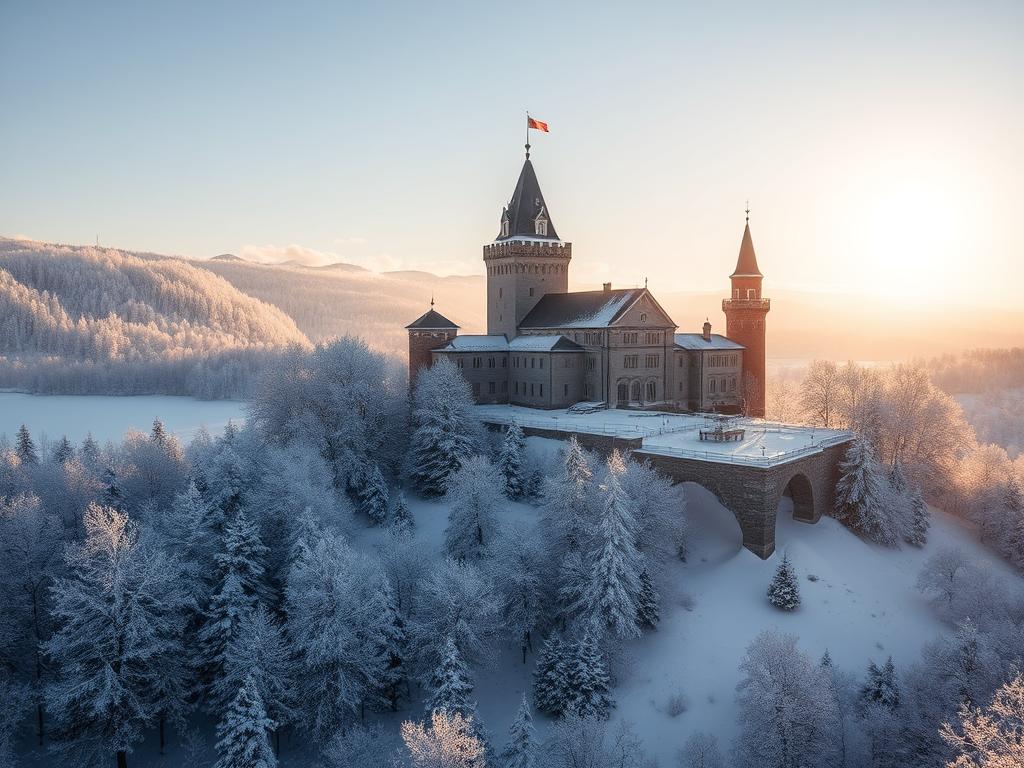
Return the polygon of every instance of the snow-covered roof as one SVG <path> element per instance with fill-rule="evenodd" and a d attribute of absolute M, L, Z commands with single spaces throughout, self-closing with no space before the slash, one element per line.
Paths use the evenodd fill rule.
<path fill-rule="evenodd" d="M 680 348 L 688 350 L 743 350 L 744 346 L 719 334 L 710 334 L 710 341 L 705 340 L 701 333 L 675 333 L 675 345 Z"/>
<path fill-rule="evenodd" d="M 618 289 L 562 293 L 546 293 L 520 323 L 520 328 L 603 328 L 608 326 L 626 309 L 644 293 L 645 289 Z"/>
<path fill-rule="evenodd" d="M 508 341 L 504 335 L 459 335 L 454 338 L 445 346 L 436 351 L 442 352 L 503 352 L 508 350 Z"/>
<path fill-rule="evenodd" d="M 527 335 L 519 336 L 511 341 L 508 346 L 510 351 L 556 351 L 579 352 L 584 351 L 582 347 L 564 336 L 556 334 L 548 335 Z"/>

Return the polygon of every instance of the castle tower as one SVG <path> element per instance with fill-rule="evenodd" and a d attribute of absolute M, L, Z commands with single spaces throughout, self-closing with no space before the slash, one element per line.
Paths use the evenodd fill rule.
<path fill-rule="evenodd" d="M 502 212 L 499 232 L 494 242 L 482 248 L 487 274 L 487 334 L 504 335 L 510 340 L 516 337 L 519 323 L 546 293 L 567 293 L 569 262 L 571 258 L 571 243 L 559 240 L 539 186 L 527 147 L 526 159 L 511 199 Z"/>
<path fill-rule="evenodd" d="M 747 217 L 736 267 L 730 278 L 732 291 L 730 298 L 723 300 L 722 308 L 726 318 L 726 337 L 746 346 L 743 356 L 743 388 L 746 400 L 747 415 L 763 417 L 765 413 L 766 333 L 766 316 L 770 309 L 770 300 L 761 297 L 763 276 L 758 267 L 749 226 L 749 209 L 746 210 Z"/>
<path fill-rule="evenodd" d="M 457 335 L 459 327 L 439 313 L 434 308 L 434 301 L 432 297 L 429 310 L 407 327 L 409 338 L 409 383 L 410 389 L 414 386 L 416 377 L 421 370 L 432 365 L 431 351 L 444 346 Z"/>

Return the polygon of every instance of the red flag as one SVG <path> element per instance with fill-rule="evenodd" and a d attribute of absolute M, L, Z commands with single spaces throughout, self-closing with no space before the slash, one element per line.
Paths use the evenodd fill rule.
<path fill-rule="evenodd" d="M 528 116 L 528 128 L 539 130 L 543 132 L 549 132 L 549 128 L 547 122 L 540 121 Z"/>

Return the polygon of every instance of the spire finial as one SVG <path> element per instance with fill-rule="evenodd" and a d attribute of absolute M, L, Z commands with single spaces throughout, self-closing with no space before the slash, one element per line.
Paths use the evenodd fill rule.
<path fill-rule="evenodd" d="M 749 223 L 749 215 L 750 211 L 749 204 L 749 198 L 746 202 L 745 210 L 746 218 L 746 223 Z"/>
<path fill-rule="evenodd" d="M 530 156 L 529 130 L 530 124 L 530 119 L 529 112 L 527 109 L 526 114 L 527 119 L 526 124 L 527 124 L 526 131 L 526 141 L 525 148 L 526 152 L 525 155 L 527 160 L 529 160 Z"/>
<path fill-rule="evenodd" d="M 645 288 L 646 290 L 648 286 L 648 279 L 645 275 L 645 282 L 644 280 Z"/>
<path fill-rule="evenodd" d="M 434 296 L 432 293 L 430 303 L 431 308 L 432 310 L 435 304 Z"/>

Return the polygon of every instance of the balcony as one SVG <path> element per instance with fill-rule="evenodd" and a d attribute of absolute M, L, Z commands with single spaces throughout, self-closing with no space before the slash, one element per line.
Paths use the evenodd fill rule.
<path fill-rule="evenodd" d="M 763 298 L 757 299 L 731 298 L 722 300 L 722 307 L 723 311 L 734 310 L 758 310 L 766 312 L 770 310 L 770 299 Z"/>

